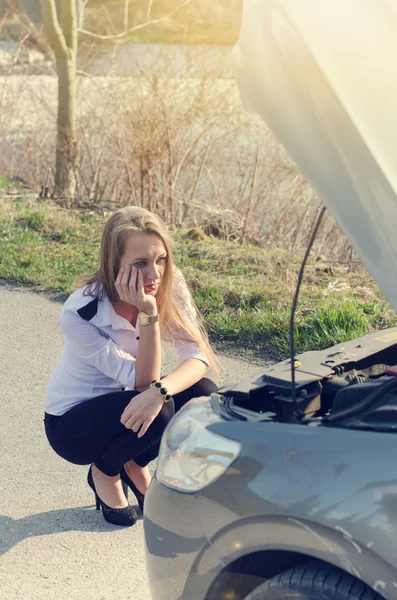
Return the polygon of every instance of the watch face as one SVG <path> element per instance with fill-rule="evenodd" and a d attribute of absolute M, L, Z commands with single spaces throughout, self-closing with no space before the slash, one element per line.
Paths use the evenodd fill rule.
<path fill-rule="evenodd" d="M 141 313 L 138 313 L 138 319 L 139 323 L 143 325 L 147 325 L 158 322 L 159 318 L 158 314 L 153 316 L 151 316 L 143 312 L 139 312 Z"/>
<path fill-rule="evenodd" d="M 149 316 L 144 313 L 139 313 L 139 322 L 142 324 L 148 324 L 149 320 Z"/>

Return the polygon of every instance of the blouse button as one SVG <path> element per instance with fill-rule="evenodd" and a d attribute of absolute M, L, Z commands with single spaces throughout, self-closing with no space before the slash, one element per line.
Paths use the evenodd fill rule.
<path fill-rule="evenodd" d="M 138 341 L 140 339 L 139 336 L 135 339 Z"/>

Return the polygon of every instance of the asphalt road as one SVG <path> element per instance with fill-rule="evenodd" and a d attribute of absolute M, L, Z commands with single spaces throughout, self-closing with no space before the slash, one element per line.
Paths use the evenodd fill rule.
<path fill-rule="evenodd" d="M 0 432 L 0 596 L 12 600 L 95 600 L 150 600 L 145 564 L 142 518 L 133 528 L 119 528 L 106 523 L 93 504 L 93 495 L 86 482 L 87 468 L 70 464 L 58 457 L 49 446 L 43 430 L 43 408 L 45 389 L 62 349 L 62 336 L 58 323 L 61 304 L 44 295 L 2 284 L 0 288 L 0 381 L 2 390 Z M 225 371 L 219 383 L 242 380 L 258 369 L 258 364 L 221 356 Z"/>

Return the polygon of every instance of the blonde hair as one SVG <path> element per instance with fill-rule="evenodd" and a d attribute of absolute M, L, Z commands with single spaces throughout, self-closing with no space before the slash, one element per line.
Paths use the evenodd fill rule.
<path fill-rule="evenodd" d="M 111 214 L 105 225 L 101 240 L 99 269 L 91 275 L 83 275 L 76 280 L 74 287 L 87 286 L 84 295 L 96 296 L 101 300 L 106 294 L 111 301 L 116 302 L 119 298 L 115 285 L 115 280 L 119 271 L 121 258 L 124 254 L 127 237 L 131 232 L 138 231 L 149 234 L 154 234 L 161 238 L 167 252 L 167 258 L 165 262 L 165 269 L 157 295 L 157 302 L 161 331 L 165 338 L 194 343 L 206 354 L 212 368 L 217 372 L 219 363 L 209 343 L 208 336 L 201 316 L 180 270 L 175 267 L 173 255 L 173 243 L 163 221 L 156 215 L 141 207 L 128 206 L 119 209 Z M 186 302 L 182 299 L 183 292 L 188 294 L 190 306 L 186 306 Z M 188 319 L 182 305 L 189 309 L 192 319 Z"/>

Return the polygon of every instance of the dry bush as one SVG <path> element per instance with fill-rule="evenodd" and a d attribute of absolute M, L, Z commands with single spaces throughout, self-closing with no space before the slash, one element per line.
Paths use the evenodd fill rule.
<path fill-rule="evenodd" d="M 0 39 L 9 40 L 18 39 L 23 42 L 19 47 L 19 54 L 25 50 L 34 49 L 49 57 L 54 57 L 51 48 L 46 38 L 41 30 L 37 28 L 28 15 L 21 7 L 17 0 L 1 0 L 0 9 Z M 16 59 L 15 63 L 19 62 Z"/>
<path fill-rule="evenodd" d="M 78 107 L 78 138 L 80 150 L 79 186 L 75 206 L 111 209 L 127 204 L 138 204 L 158 213 L 170 224 L 202 227 L 206 232 L 226 239 L 288 249 L 298 253 L 305 248 L 313 221 L 321 205 L 313 189 L 260 118 L 244 110 L 234 79 L 175 77 L 172 65 L 164 63 L 161 77 L 146 74 L 139 62 L 134 65 L 135 77 L 117 76 L 117 59 L 106 76 L 91 76 L 92 66 L 98 58 L 95 48 L 86 47 L 85 52 L 86 65 L 79 64 Z M 11 67 L 6 75 L 0 78 L 0 173 L 9 177 L 18 177 L 45 195 L 53 190 L 56 123 L 56 76 L 14 75 Z M 351 247 L 332 218 L 323 221 L 313 252 L 334 260 L 353 260 Z"/>

